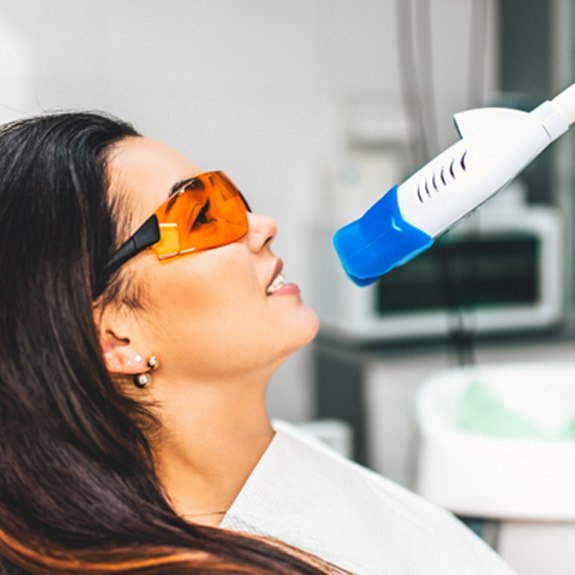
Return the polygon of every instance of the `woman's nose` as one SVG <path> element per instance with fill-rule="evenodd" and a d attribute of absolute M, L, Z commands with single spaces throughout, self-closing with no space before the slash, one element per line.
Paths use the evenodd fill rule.
<path fill-rule="evenodd" d="M 246 235 L 248 245 L 252 251 L 257 252 L 261 250 L 265 246 L 273 241 L 277 233 L 277 225 L 274 219 L 268 216 L 249 212 L 248 214 L 249 230 L 247 236 Z"/>

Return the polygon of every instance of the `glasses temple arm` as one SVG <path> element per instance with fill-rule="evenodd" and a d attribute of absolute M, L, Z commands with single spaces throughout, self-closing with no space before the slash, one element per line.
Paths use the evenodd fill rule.
<path fill-rule="evenodd" d="M 157 217 L 154 213 L 150 218 L 144 222 L 140 228 L 116 251 L 105 267 L 104 271 L 106 276 L 108 276 L 115 271 L 130 259 L 145 249 L 157 243 L 160 239 L 160 229 Z"/>

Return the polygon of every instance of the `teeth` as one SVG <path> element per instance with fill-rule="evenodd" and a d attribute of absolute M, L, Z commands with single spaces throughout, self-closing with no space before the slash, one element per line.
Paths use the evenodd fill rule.
<path fill-rule="evenodd" d="M 267 289 L 266 292 L 269 296 L 275 292 L 281 288 L 285 285 L 285 280 L 284 276 L 280 273 L 281 274 L 278 274 L 274 280 Z"/>

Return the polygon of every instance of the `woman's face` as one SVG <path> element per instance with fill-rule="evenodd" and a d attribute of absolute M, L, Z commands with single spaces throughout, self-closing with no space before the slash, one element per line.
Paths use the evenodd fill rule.
<path fill-rule="evenodd" d="M 296 285 L 291 284 L 268 296 L 267 289 L 278 271 L 280 259 L 272 253 L 270 245 L 276 234 L 276 224 L 270 217 L 249 213 L 249 233 L 232 244 L 160 262 L 151 250 L 144 251 L 124 266 L 142 295 L 143 309 L 132 312 L 137 315 L 129 338 L 141 354 L 154 354 L 160 359 L 163 373 L 177 379 L 195 377 L 203 381 L 234 377 L 259 370 L 266 371 L 273 369 L 290 354 L 313 339 L 318 329 L 317 315 L 302 302 Z M 112 194 L 120 194 L 131 213 L 134 231 L 165 201 L 175 183 L 201 173 L 200 169 L 185 157 L 170 147 L 148 139 L 131 137 L 116 145 L 109 164 Z"/>

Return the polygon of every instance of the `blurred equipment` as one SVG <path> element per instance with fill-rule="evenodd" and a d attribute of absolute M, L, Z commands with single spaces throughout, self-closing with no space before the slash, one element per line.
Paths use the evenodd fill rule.
<path fill-rule="evenodd" d="M 313 258 L 314 305 L 322 318 L 324 333 L 367 341 L 402 340 L 451 335 L 454 331 L 453 322 L 461 315 L 467 329 L 479 334 L 548 329 L 557 326 L 563 320 L 565 275 L 564 262 L 563 221 L 558 208 L 544 206 L 528 206 L 510 188 L 495 201 L 442 237 L 434 247 L 406 266 L 396 268 L 371 285 L 358 291 L 334 259 L 329 257 L 329 238 L 335 229 L 326 223 L 314 225 Z M 521 193 L 520 183 L 516 182 L 512 186 Z"/>
<path fill-rule="evenodd" d="M 462 139 L 419 170 L 404 183 L 391 189 L 359 219 L 341 228 L 334 236 L 334 244 L 346 273 L 359 286 L 371 285 L 381 276 L 397 266 L 403 265 L 431 246 L 436 238 L 487 200 L 519 173 L 552 142 L 567 131 L 569 125 L 575 121 L 575 83 L 552 101 L 546 101 L 530 113 L 516 110 L 493 108 L 478 109 L 456 114 L 455 120 Z"/>
<path fill-rule="evenodd" d="M 440 371 L 423 382 L 416 395 L 416 421 L 420 434 L 416 490 L 427 499 L 457 514 L 499 551 L 503 558 L 519 573 L 526 575 L 549 573 L 556 575 L 572 575 L 575 563 L 575 500 L 572 495 L 575 478 L 575 362 L 556 362 L 552 363 L 504 363 L 471 368 L 454 368 Z"/>
<path fill-rule="evenodd" d="M 351 459 L 353 455 L 353 431 L 350 425 L 343 421 L 335 419 L 318 419 L 297 423 L 291 423 L 292 426 L 328 446 L 342 456 Z"/>

